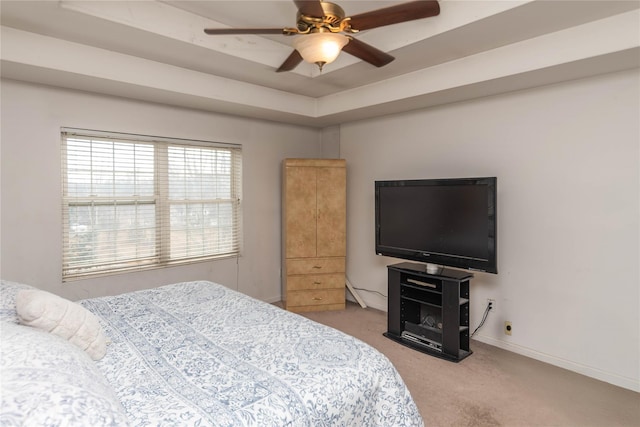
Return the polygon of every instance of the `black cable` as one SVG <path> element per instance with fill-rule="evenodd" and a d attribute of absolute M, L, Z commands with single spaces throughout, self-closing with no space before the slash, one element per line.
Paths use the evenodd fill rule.
<path fill-rule="evenodd" d="M 485 322 L 489 312 L 492 308 L 492 303 L 493 302 L 489 301 L 486 308 L 482 319 L 480 323 L 476 329 L 473 332 L 470 337 L 471 338 L 473 337 L 478 330 L 479 329 L 482 327 Z"/>
<path fill-rule="evenodd" d="M 356 290 L 370 292 L 376 293 L 380 295 L 385 298 L 387 298 L 388 297 L 380 292 L 373 290 L 361 288 L 353 287 Z"/>

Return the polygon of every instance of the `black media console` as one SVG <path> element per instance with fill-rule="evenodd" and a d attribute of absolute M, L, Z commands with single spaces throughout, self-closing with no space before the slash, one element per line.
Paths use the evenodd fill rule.
<path fill-rule="evenodd" d="M 469 284 L 473 274 L 458 270 L 442 269 L 436 274 L 427 273 L 425 265 L 406 262 L 388 266 L 388 329 L 384 336 L 416 350 L 448 360 L 457 362 L 472 354 L 469 345 Z"/>

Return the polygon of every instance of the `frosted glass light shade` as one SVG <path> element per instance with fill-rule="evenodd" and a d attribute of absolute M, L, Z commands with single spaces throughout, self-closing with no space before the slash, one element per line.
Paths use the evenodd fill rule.
<path fill-rule="evenodd" d="M 304 35 L 299 36 L 294 40 L 293 44 L 295 48 L 301 55 L 304 60 L 310 63 L 317 63 L 320 67 L 325 64 L 335 61 L 341 50 L 348 42 L 349 40 L 346 36 L 334 33 L 321 33 L 323 32 Z"/>

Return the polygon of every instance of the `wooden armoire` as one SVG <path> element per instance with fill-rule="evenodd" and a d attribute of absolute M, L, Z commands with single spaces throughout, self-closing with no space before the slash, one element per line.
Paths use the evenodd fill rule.
<path fill-rule="evenodd" d="M 298 312 L 345 309 L 346 208 L 346 162 L 342 159 L 285 159 L 283 163 L 283 296 L 286 310 Z"/>

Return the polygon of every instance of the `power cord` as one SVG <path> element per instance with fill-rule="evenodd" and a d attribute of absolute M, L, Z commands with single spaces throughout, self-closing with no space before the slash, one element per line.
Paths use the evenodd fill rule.
<path fill-rule="evenodd" d="M 387 298 L 387 295 L 384 295 L 383 293 L 373 290 L 362 288 L 353 287 L 353 289 L 360 291 L 370 292 L 372 293 L 376 293 L 380 295 L 385 298 Z"/>
<path fill-rule="evenodd" d="M 489 312 L 492 308 L 492 301 L 489 301 L 486 308 L 482 319 L 480 323 L 476 329 L 473 332 L 470 337 L 471 338 L 475 335 L 478 330 L 483 326 L 485 322 Z"/>

